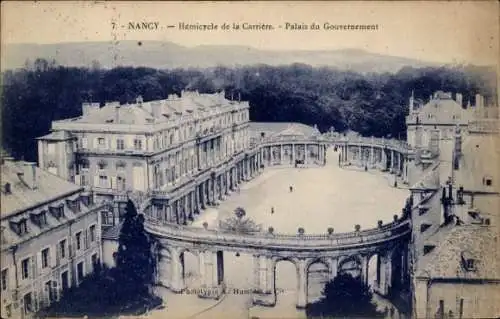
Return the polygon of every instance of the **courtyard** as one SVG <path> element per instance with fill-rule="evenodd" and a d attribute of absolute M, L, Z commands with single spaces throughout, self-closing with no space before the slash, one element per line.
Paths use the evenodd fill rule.
<path fill-rule="evenodd" d="M 351 232 L 358 223 L 362 229 L 375 228 L 378 220 L 382 220 L 384 224 L 392 221 L 395 214 L 399 215 L 409 193 L 407 189 L 394 188 L 390 186 L 393 177 L 375 170 L 366 172 L 338 166 L 338 153 L 330 148 L 327 152 L 327 163 L 324 167 L 310 168 L 268 168 L 253 180 L 244 184 L 217 207 L 207 208 L 192 226 L 201 227 L 206 221 L 209 228 L 217 228 L 218 222 L 233 215 L 236 207 L 244 207 L 246 216 L 262 226 L 265 232 L 271 225 L 276 233 L 297 234 L 298 227 L 303 227 L 306 234 L 325 234 L 328 227 L 333 227 L 335 232 Z M 226 317 L 230 314 L 235 314 L 236 308 L 241 316 L 274 317 L 301 318 L 304 313 L 295 309 L 297 280 L 295 267 L 290 261 L 280 261 L 276 266 L 277 305 L 273 308 L 251 306 L 251 294 L 228 294 L 220 302 L 200 300 L 194 295 L 174 295 L 164 290 L 167 306 L 165 310 L 169 316 L 178 317 L 215 318 Z M 247 291 L 253 287 L 253 255 L 224 252 L 224 280 L 228 288 Z M 199 267 L 197 258 L 187 251 L 184 256 L 186 283 L 188 288 L 198 286 L 197 274 Z M 318 268 L 318 273 L 310 272 L 308 282 L 308 300 L 312 301 L 320 296 L 323 282 Z M 371 260 L 369 270 L 375 269 L 372 265 L 376 260 Z M 188 312 L 185 306 L 193 310 Z M 174 303 L 167 301 L 175 299 Z"/>

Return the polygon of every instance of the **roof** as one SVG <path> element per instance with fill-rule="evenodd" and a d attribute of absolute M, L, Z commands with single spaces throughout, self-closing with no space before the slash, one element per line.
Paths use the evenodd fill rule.
<path fill-rule="evenodd" d="M 471 113 L 464 109 L 456 101 L 452 99 L 451 95 L 440 92 L 436 92 L 433 98 L 418 111 L 419 122 L 423 124 L 455 124 L 457 123 L 466 124 L 471 115 Z"/>
<path fill-rule="evenodd" d="M 44 136 L 36 138 L 38 139 L 49 140 L 57 141 L 61 141 L 68 140 L 74 138 L 69 132 L 63 131 L 54 131 L 56 132 L 52 132 Z"/>
<path fill-rule="evenodd" d="M 121 230 L 121 229 L 123 225 L 123 221 L 113 226 L 104 231 L 103 232 L 101 237 L 103 238 L 101 239 L 112 240 L 118 240 Z"/>
<path fill-rule="evenodd" d="M 261 132 L 265 133 L 266 137 L 273 136 L 302 136 L 307 137 L 319 135 L 319 131 L 315 128 L 301 123 L 289 122 L 250 122 L 249 129 L 250 135 L 256 137 L 260 137 Z"/>
<path fill-rule="evenodd" d="M 32 188 L 33 182 L 33 170 L 30 163 L 19 161 L 18 162 L 6 160 L 1 166 L 2 193 L 1 200 L 1 217 L 3 218 L 21 211 L 29 209 L 40 204 L 54 200 L 64 195 L 73 193 L 81 189 L 80 187 L 64 180 L 54 175 L 35 166 L 35 181 L 36 188 Z M 6 182 L 10 184 L 11 193 L 5 194 L 5 188 Z M 17 173 L 23 173 L 22 177 Z"/>
<path fill-rule="evenodd" d="M 465 225 L 452 227 L 440 241 L 436 248 L 421 258 L 422 265 L 416 273 L 416 277 L 440 278 L 447 279 L 500 279 L 500 255 L 497 248 L 498 234 L 495 228 L 490 226 L 472 225 Z M 463 266 L 464 260 L 472 257 L 475 261 L 475 271 L 467 271 Z"/>
<path fill-rule="evenodd" d="M 102 107 L 91 107 L 89 113 L 80 117 L 68 120 L 74 123 L 105 124 L 113 124 L 111 123 L 142 125 L 165 122 L 184 116 L 190 116 L 201 113 L 213 111 L 220 107 L 248 104 L 245 102 L 238 102 L 226 100 L 224 92 L 209 94 L 201 94 L 197 92 L 183 91 L 180 97 L 176 95 L 170 95 L 167 99 L 147 102 L 137 101 L 137 103 L 120 105 L 119 102 L 111 102 Z"/>

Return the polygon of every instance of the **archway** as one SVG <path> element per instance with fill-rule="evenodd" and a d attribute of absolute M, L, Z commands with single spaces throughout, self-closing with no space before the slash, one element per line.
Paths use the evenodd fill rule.
<path fill-rule="evenodd" d="M 361 280 L 362 267 L 361 262 L 358 258 L 353 256 L 354 257 L 349 257 L 343 260 L 339 263 L 338 272 L 341 273 L 347 273 L 351 274 L 354 278 L 360 278 Z"/>
<path fill-rule="evenodd" d="M 181 252 L 179 257 L 182 269 L 181 274 L 186 288 L 196 288 L 201 285 L 201 281 L 199 269 L 200 269 L 199 260 L 199 256 L 196 254 L 188 250 L 186 250 Z"/>
<path fill-rule="evenodd" d="M 254 272 L 253 274 L 254 266 L 253 255 L 251 254 L 240 252 L 227 252 L 227 250 L 224 254 L 223 263 L 224 273 L 225 277 L 226 287 L 231 289 L 248 289 L 253 287 L 254 281 Z"/>
<path fill-rule="evenodd" d="M 297 271 L 297 267 L 293 261 L 288 259 L 281 259 L 276 261 L 273 271 L 274 273 L 274 284 L 276 296 L 276 306 L 285 307 L 295 307 L 297 300 L 298 275 Z"/>
<path fill-rule="evenodd" d="M 370 287 L 372 291 L 376 290 L 379 286 L 380 281 L 381 277 L 380 262 L 380 257 L 378 254 L 374 254 L 369 258 L 368 265 L 368 276 L 367 283 Z"/>
<path fill-rule="evenodd" d="M 329 268 L 327 263 L 321 260 L 317 260 L 310 264 L 307 270 L 307 283 L 308 285 L 307 290 L 308 302 L 313 302 L 321 298 L 323 290 L 326 284 L 330 279 L 330 275 Z"/>

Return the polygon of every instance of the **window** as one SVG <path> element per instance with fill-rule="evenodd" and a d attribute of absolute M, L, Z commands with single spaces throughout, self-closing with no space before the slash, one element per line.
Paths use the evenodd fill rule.
<path fill-rule="evenodd" d="M 84 276 L 83 262 L 81 262 L 77 264 L 77 273 L 78 279 L 77 277 L 78 282 L 81 282 Z"/>
<path fill-rule="evenodd" d="M 90 165 L 88 160 L 82 160 L 80 163 L 81 169 L 84 170 L 88 170 Z"/>
<path fill-rule="evenodd" d="M 18 227 L 18 231 L 19 235 L 23 235 L 27 233 L 28 232 L 27 225 L 27 221 L 28 220 L 24 219 L 20 221 L 19 220 Z"/>
<path fill-rule="evenodd" d="M 30 277 L 30 273 L 29 269 L 30 265 L 30 258 L 26 258 L 21 261 L 22 272 L 22 279 L 27 279 Z"/>
<path fill-rule="evenodd" d="M 66 239 L 64 239 L 59 242 L 59 248 L 60 258 L 64 259 L 65 257 L 66 259 L 66 247 L 67 243 Z"/>
<path fill-rule="evenodd" d="M 69 282 L 68 271 L 64 271 L 61 275 L 61 285 L 63 290 L 67 290 L 69 287 Z"/>
<path fill-rule="evenodd" d="M 466 259 L 465 263 L 466 269 L 466 270 L 470 271 L 475 269 L 475 263 L 474 259 Z"/>
<path fill-rule="evenodd" d="M 124 140 L 122 139 L 117 139 L 117 149 L 120 150 L 124 150 L 125 146 L 124 148 Z"/>
<path fill-rule="evenodd" d="M 46 248 L 42 250 L 41 254 L 42 264 L 42 268 L 46 268 L 49 267 L 50 263 L 50 252 L 49 248 Z"/>
<path fill-rule="evenodd" d="M 95 225 L 91 225 L 89 229 L 90 235 L 90 242 L 94 242 L 96 239 L 96 235 L 95 230 L 96 232 L 96 227 Z"/>
<path fill-rule="evenodd" d="M 492 178 L 490 177 L 484 177 L 483 180 L 483 184 L 486 186 L 492 186 Z"/>
<path fill-rule="evenodd" d="M 94 271 L 97 264 L 98 266 L 98 262 L 97 253 L 94 253 L 91 257 L 91 261 Z"/>
<path fill-rule="evenodd" d="M 142 150 L 142 140 L 138 139 L 134 139 L 134 149 L 138 150 Z"/>
<path fill-rule="evenodd" d="M 3 291 L 7 290 L 8 286 L 8 269 L 3 269 L 1 272 L 1 290 Z"/>
<path fill-rule="evenodd" d="M 82 232 L 81 231 L 77 233 L 76 233 L 75 237 L 76 241 L 76 246 L 77 250 L 80 250 L 82 246 L 81 239 Z"/>
<path fill-rule="evenodd" d="M 99 178 L 99 183 L 100 187 L 107 187 L 108 185 L 108 177 L 105 175 L 100 175 Z"/>
<path fill-rule="evenodd" d="M 114 225 L 114 217 L 112 212 L 104 211 L 103 212 L 102 210 L 101 215 L 102 224 L 107 226 Z"/>
<path fill-rule="evenodd" d="M 32 312 L 33 310 L 33 300 L 31 292 L 26 294 L 25 294 L 23 298 L 24 304 L 24 312 L 27 313 Z"/>
<path fill-rule="evenodd" d="M 81 186 L 88 186 L 89 184 L 89 180 L 88 176 L 84 175 L 81 175 L 81 183 L 80 181 Z"/>
<path fill-rule="evenodd" d="M 46 212 L 44 211 L 34 216 L 34 220 L 39 227 L 42 227 L 47 225 L 47 221 Z"/>
<path fill-rule="evenodd" d="M 105 139 L 103 138 L 98 138 L 98 146 L 104 146 L 105 144 Z"/>

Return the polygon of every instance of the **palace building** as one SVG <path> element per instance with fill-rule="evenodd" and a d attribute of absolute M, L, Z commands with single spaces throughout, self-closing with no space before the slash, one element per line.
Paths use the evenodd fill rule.
<path fill-rule="evenodd" d="M 236 174 L 243 176 L 244 163 L 249 162 L 246 152 L 249 146 L 248 127 L 248 102 L 228 101 L 223 93 L 207 94 L 183 91 L 180 96 L 170 95 L 167 100 L 144 102 L 140 96 L 135 104 L 121 105 L 117 102 L 107 103 L 103 108 L 95 103 L 83 103 L 81 117 L 52 122 L 52 133 L 39 138 L 39 166 L 77 184 L 93 190 L 97 201 L 109 200 L 115 203 L 115 212 L 124 213 L 127 193 L 141 194 L 156 189 L 160 198 L 164 199 L 165 214 L 183 224 L 199 210 L 195 205 L 195 197 L 205 195 L 203 204 L 214 201 L 214 187 L 229 181 L 236 185 Z M 103 224 L 111 226 L 119 222 L 119 214 L 103 216 Z"/>
<path fill-rule="evenodd" d="M 268 165 L 276 165 L 286 161 L 291 165 L 322 164 L 325 160 L 325 146 L 317 129 L 295 123 L 249 123 L 249 103 L 225 99 L 225 92 L 209 94 L 187 91 L 182 91 L 180 96 L 173 94 L 164 100 L 147 102 L 138 97 L 135 104 L 121 105 L 117 102 L 106 103 L 102 108 L 98 103 L 83 103 L 81 117 L 52 122 L 52 133 L 38 139 L 39 167 L 94 192 L 97 201 L 114 202 L 114 213 L 106 212 L 102 219 L 103 227 L 117 226 L 124 211 L 127 198 L 135 197 L 138 204 L 145 196 L 154 200 L 153 213 L 170 222 L 186 224 L 194 220 L 195 216 L 209 205 L 215 205 L 238 186 L 243 181 L 248 180 Z"/>
<path fill-rule="evenodd" d="M 1 318 L 32 318 L 35 312 L 48 305 L 59 298 L 63 290 L 76 285 L 101 262 L 101 240 L 100 213 L 107 207 L 94 204 L 91 196 L 81 187 L 66 181 L 46 171 L 41 170 L 33 163 L 15 161 L 11 158 L 2 155 L 1 172 L 1 272 Z"/>

